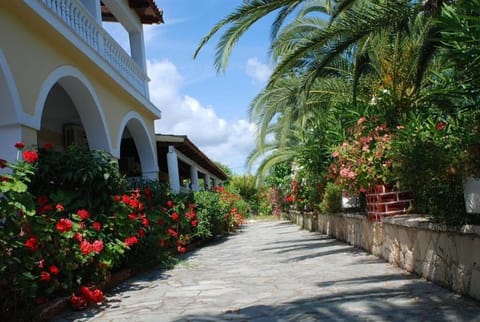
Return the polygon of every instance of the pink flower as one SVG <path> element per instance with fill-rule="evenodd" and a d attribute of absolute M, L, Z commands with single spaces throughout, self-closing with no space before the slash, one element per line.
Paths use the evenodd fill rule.
<path fill-rule="evenodd" d="M 45 260 L 43 259 L 41 259 L 37 264 L 39 268 L 43 269 L 45 266 Z"/>

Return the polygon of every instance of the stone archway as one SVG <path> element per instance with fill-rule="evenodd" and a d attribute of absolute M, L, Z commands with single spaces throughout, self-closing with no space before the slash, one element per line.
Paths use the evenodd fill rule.
<path fill-rule="evenodd" d="M 39 130 L 38 135 L 38 143 L 41 144 L 48 140 L 53 140 L 56 145 L 66 146 L 72 139 L 67 138 L 67 132 L 73 134 L 73 140 L 81 144 L 83 139 L 90 149 L 103 150 L 114 155 L 107 127 L 107 123 L 98 99 L 93 87 L 84 75 L 72 66 L 62 66 L 51 73 L 43 83 L 36 106 L 35 120 L 36 126 Z"/>

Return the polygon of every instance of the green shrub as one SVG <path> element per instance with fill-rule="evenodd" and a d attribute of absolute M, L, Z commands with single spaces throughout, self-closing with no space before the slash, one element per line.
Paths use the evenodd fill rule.
<path fill-rule="evenodd" d="M 332 214 L 341 212 L 342 206 L 342 191 L 341 187 L 331 182 L 328 182 L 325 188 L 324 197 L 319 206 L 321 213 L 327 213 Z"/>

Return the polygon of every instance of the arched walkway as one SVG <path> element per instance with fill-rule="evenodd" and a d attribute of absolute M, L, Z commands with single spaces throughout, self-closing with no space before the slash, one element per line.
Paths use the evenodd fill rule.
<path fill-rule="evenodd" d="M 151 179 L 158 179 L 158 165 L 156 155 L 156 148 L 148 129 L 142 118 L 138 113 L 132 111 L 125 115 L 120 127 L 118 136 L 119 140 L 117 146 L 121 147 L 120 156 L 120 169 L 124 171 L 125 174 L 139 175 Z"/>
<path fill-rule="evenodd" d="M 84 75 L 74 67 L 70 66 L 63 66 L 58 68 L 49 75 L 42 85 L 35 109 L 35 127 L 40 130 L 44 127 L 47 130 L 52 130 L 59 135 L 59 129 L 63 128 L 66 123 L 72 123 L 81 126 L 85 132 L 86 138 L 90 149 L 103 150 L 112 154 L 113 152 L 108 130 L 105 116 L 93 87 Z M 79 119 L 74 119 L 76 115 Z"/>

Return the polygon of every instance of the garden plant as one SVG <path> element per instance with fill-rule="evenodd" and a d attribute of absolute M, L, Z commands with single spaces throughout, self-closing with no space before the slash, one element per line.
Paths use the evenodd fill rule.
<path fill-rule="evenodd" d="M 168 263 L 173 255 L 186 253 L 193 242 L 205 240 L 227 232 L 232 232 L 242 224 L 246 208 L 245 204 L 238 195 L 220 188 L 195 194 L 172 194 L 166 185 L 150 180 L 130 182 L 121 176 L 115 162 L 105 153 L 72 146 L 62 152 L 54 151 L 51 144 L 47 144 L 39 150 L 28 149 L 20 142 L 14 145 L 18 152 L 18 161 L 11 163 L 0 158 L 1 175 L 0 180 L 0 283 L 2 290 L 0 297 L 2 316 L 11 320 L 30 320 L 40 306 L 58 298 L 68 298 L 73 308 L 80 309 L 105 301 L 102 287 L 112 274 L 124 269 L 141 270 Z"/>

